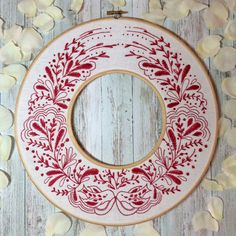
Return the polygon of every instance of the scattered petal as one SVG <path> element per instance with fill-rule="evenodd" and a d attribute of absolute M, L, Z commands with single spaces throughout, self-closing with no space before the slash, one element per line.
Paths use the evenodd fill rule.
<path fill-rule="evenodd" d="M 0 92 L 4 92 L 9 90 L 10 89 L 14 86 L 16 82 L 15 78 L 6 74 L 0 73 Z"/>
<path fill-rule="evenodd" d="M 230 129 L 231 125 L 231 121 L 229 119 L 222 117 L 221 117 L 218 122 L 219 126 L 219 135 L 217 136 L 221 137 L 225 135 L 223 134 L 227 133 L 225 132 Z"/>
<path fill-rule="evenodd" d="M 227 21 L 229 13 L 227 8 L 226 7 L 222 2 L 218 1 L 212 1 L 209 8 L 204 12 L 204 19 L 206 26 L 210 29 L 214 29 L 223 27 Z"/>
<path fill-rule="evenodd" d="M 34 0 L 24 0 L 18 3 L 18 10 L 27 17 L 34 17 L 36 15 L 37 9 L 36 5 Z"/>
<path fill-rule="evenodd" d="M 231 100 L 227 100 L 225 104 L 224 105 L 224 113 L 228 118 L 232 119 L 236 119 L 236 100 L 232 99 Z"/>
<path fill-rule="evenodd" d="M 104 227 L 102 226 L 91 224 L 86 223 L 86 224 L 84 229 L 80 231 L 79 236 L 95 236 L 93 235 L 100 236 L 107 236 L 106 232 Z"/>
<path fill-rule="evenodd" d="M 149 10 L 151 11 L 157 9 L 162 9 L 162 8 L 160 0 L 149 0 Z"/>
<path fill-rule="evenodd" d="M 224 32 L 224 37 L 227 39 L 232 40 L 236 40 L 236 20 L 230 20 L 227 25 Z"/>
<path fill-rule="evenodd" d="M 224 47 L 220 49 L 218 54 L 215 56 L 213 61 L 216 67 L 219 71 L 226 72 L 234 69 L 236 64 L 236 49 L 232 47 Z"/>
<path fill-rule="evenodd" d="M 6 188 L 9 184 L 9 179 L 5 172 L 1 170 L 0 171 L 0 190 L 2 190 Z"/>
<path fill-rule="evenodd" d="M 216 178 L 217 182 L 218 182 L 222 185 L 224 189 L 228 189 L 235 188 L 236 186 L 236 178 L 235 178 L 224 173 L 220 173 L 218 174 L 217 174 Z"/>
<path fill-rule="evenodd" d="M 0 19 L 0 40 L 3 36 L 3 29 L 4 21 L 1 17 Z"/>
<path fill-rule="evenodd" d="M 30 61 L 32 57 L 32 52 L 30 51 L 25 51 L 21 50 L 22 56 L 22 60 L 21 61 L 23 62 Z"/>
<path fill-rule="evenodd" d="M 33 19 L 33 25 L 38 28 L 43 32 L 48 32 L 53 29 L 55 23 L 52 17 L 45 13 L 42 13 L 40 14 Z"/>
<path fill-rule="evenodd" d="M 231 77 L 224 79 L 222 82 L 221 86 L 223 93 L 224 93 L 229 96 L 235 98 L 236 98 L 236 77 Z"/>
<path fill-rule="evenodd" d="M 155 230 L 154 226 L 153 228 L 153 223 L 154 222 L 150 221 L 148 222 L 147 222 L 135 225 L 134 230 L 134 236 L 151 236 L 149 235 L 156 236 L 160 236 L 159 232 Z"/>
<path fill-rule="evenodd" d="M 43 45 L 43 41 L 42 37 L 35 29 L 31 28 L 25 28 L 22 32 L 21 36 L 18 42 L 18 44 L 23 52 L 28 54 L 37 49 L 41 48 Z"/>
<path fill-rule="evenodd" d="M 46 9 L 45 12 L 49 15 L 55 20 L 60 20 L 64 18 L 63 12 L 61 8 L 60 8 L 56 6 L 52 5 Z"/>
<path fill-rule="evenodd" d="M 209 211 L 214 218 L 219 221 L 220 220 L 222 220 L 223 216 L 223 211 L 224 205 L 222 199 L 218 197 L 212 197 L 208 203 L 207 207 Z"/>
<path fill-rule="evenodd" d="M 236 1 L 234 0 L 225 0 L 225 2 L 226 2 L 229 9 L 232 10 L 236 15 Z"/>
<path fill-rule="evenodd" d="M 218 183 L 217 181 L 208 179 L 204 179 L 202 183 L 202 187 L 207 190 L 212 191 L 223 191 L 223 186 Z"/>
<path fill-rule="evenodd" d="M 149 12 L 150 13 L 146 13 L 143 15 L 143 19 L 144 19 L 151 22 L 156 23 L 160 25 L 162 25 L 163 24 L 166 17 L 161 9 L 156 9 Z"/>
<path fill-rule="evenodd" d="M 233 156 L 230 156 L 223 161 L 222 166 L 222 171 L 227 175 L 231 177 L 236 179 L 236 155 L 231 155 Z"/>
<path fill-rule="evenodd" d="M 10 136 L 4 135 L 5 136 L 0 136 L 0 155 L 1 159 L 5 161 L 9 160 L 10 155 L 12 147 L 12 138 Z"/>
<path fill-rule="evenodd" d="M 40 10 L 44 10 L 51 6 L 53 4 L 55 0 L 34 0 L 36 4 L 38 9 Z"/>
<path fill-rule="evenodd" d="M 184 3 L 186 7 L 192 11 L 200 11 L 207 8 L 208 7 L 207 5 L 194 0 L 184 0 Z"/>
<path fill-rule="evenodd" d="M 126 4 L 126 0 L 110 0 L 110 2 L 114 5 L 112 6 L 119 7 L 124 7 Z"/>
<path fill-rule="evenodd" d="M 81 10 L 83 6 L 84 0 L 72 0 L 71 4 L 70 9 L 76 13 L 79 13 Z"/>
<path fill-rule="evenodd" d="M 211 36 L 207 36 L 199 41 L 197 44 L 196 49 L 197 52 L 201 58 L 205 59 L 209 57 L 213 57 L 214 56 L 219 52 L 221 43 L 222 37 L 218 35 L 209 35 Z"/>
<path fill-rule="evenodd" d="M 12 112 L 5 107 L 1 105 L 0 106 L 0 132 L 2 132 L 6 131 L 11 128 L 11 127 L 13 124 L 13 117 Z"/>
<path fill-rule="evenodd" d="M 17 63 L 17 62 L 21 61 L 22 57 L 21 51 L 19 47 L 15 45 L 12 41 L 11 41 L 6 44 L 0 49 L 0 61 L 2 61 L 2 63 L 7 64 Z"/>
<path fill-rule="evenodd" d="M 45 235 L 47 236 L 51 236 L 55 234 L 57 234 L 62 235 L 66 233 L 70 230 L 72 223 L 71 219 L 68 216 L 63 213 L 59 212 L 58 212 L 49 216 L 46 223 L 46 231 Z"/>
<path fill-rule="evenodd" d="M 208 211 L 200 211 L 195 213 L 192 219 L 192 223 L 194 231 L 198 231 L 202 229 L 206 229 L 212 231 L 218 232 L 219 228 L 218 222 L 214 219 Z"/>
<path fill-rule="evenodd" d="M 26 67 L 20 64 L 13 64 L 9 65 L 3 68 L 3 73 L 10 76 L 14 77 L 16 80 L 21 81 L 24 77 L 26 73 Z"/>
<path fill-rule="evenodd" d="M 10 41 L 14 41 L 12 42 L 17 43 L 19 39 L 22 32 L 22 27 L 18 25 L 13 25 L 11 28 L 4 30 L 4 34 L 3 39 L 5 43 L 9 42 Z"/>
<path fill-rule="evenodd" d="M 236 148 L 236 128 L 232 128 L 232 129 L 227 130 L 225 134 L 225 138 L 227 143 L 232 147 Z"/>

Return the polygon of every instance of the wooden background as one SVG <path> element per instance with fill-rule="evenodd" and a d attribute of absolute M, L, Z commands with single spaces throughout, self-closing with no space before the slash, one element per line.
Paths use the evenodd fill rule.
<path fill-rule="evenodd" d="M 138 80 L 126 75 L 117 75 L 99 79 L 89 85 L 82 93 L 76 104 L 74 124 L 81 143 L 95 156 L 107 162 L 126 163 L 142 157 L 152 148 L 156 141 L 161 128 L 161 117 L 157 99 L 148 86 Z M 176 208 L 162 217 L 154 220 L 155 228 L 164 236 L 218 235 L 223 236 L 236 236 L 235 214 L 236 210 L 236 190 L 231 190 L 220 193 L 209 192 L 199 186 L 191 196 Z M 48 215 L 58 210 L 39 193 L 29 180 L 19 158 L 19 157 L 15 146 L 13 154 L 9 162 L 0 161 L 0 168 L 8 172 L 11 177 L 11 184 L 7 189 L 0 193 L 2 204 L 0 211 L 0 236 L 37 236 L 44 235 L 45 223 Z M 82 11 L 77 17 L 68 11 L 70 0 L 60 0 L 55 2 L 64 10 L 66 18 L 57 24 L 53 31 L 44 36 L 46 43 L 65 30 L 78 23 L 92 19 L 106 16 L 106 11 L 112 8 L 108 0 L 86 0 Z M 214 195 L 221 197 L 225 202 L 224 219 L 220 224 L 220 230 L 217 234 L 205 230 L 194 233 L 191 224 L 192 214 L 201 209 L 206 209 L 208 199 Z M 179 35 L 194 47 L 199 39 L 211 33 L 205 26 L 201 14 L 195 13 L 176 23 L 167 20 L 165 26 Z M 20 25 L 31 26 L 32 22 L 17 11 L 17 3 L 21 0 L 0 0 L 0 16 L 6 20 L 6 27 L 16 23 Z M 220 140 L 214 160 L 208 173 L 208 177 L 214 177 L 220 170 L 222 160 L 233 151 L 224 142 Z M 128 16 L 141 17 L 148 9 L 148 0 L 128 0 L 125 9 L 129 12 Z M 231 75 L 217 72 L 212 64 L 207 59 L 206 63 L 217 87 L 219 100 L 222 105 L 225 99 L 220 89 L 221 79 Z M 8 92 L 1 94 L 1 103 L 14 111 L 19 85 Z M 83 222 L 74 219 L 72 229 L 65 235 L 70 236 L 77 235 L 84 226 Z M 119 228 L 119 235 L 126 236 L 133 236 L 133 226 Z M 107 235 L 112 236 L 118 228 L 106 227 Z"/>

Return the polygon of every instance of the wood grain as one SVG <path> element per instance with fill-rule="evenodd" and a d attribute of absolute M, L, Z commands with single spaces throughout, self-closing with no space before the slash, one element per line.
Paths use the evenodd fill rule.
<path fill-rule="evenodd" d="M 97 158 L 107 162 L 113 162 L 117 164 L 132 162 L 143 156 L 154 146 L 161 128 L 161 119 L 160 110 L 156 96 L 147 85 L 128 75 L 110 75 L 93 82 L 83 91 L 77 102 L 75 112 L 75 122 L 76 132 L 81 143 Z M 235 190 L 226 191 L 218 194 L 206 191 L 199 186 L 190 197 L 176 208 L 162 217 L 154 220 L 155 227 L 159 230 L 162 236 L 210 236 L 214 235 L 225 236 L 234 236 L 236 232 L 235 215 L 236 206 L 235 202 L 236 196 Z M 8 172 L 11 177 L 11 184 L 7 190 L 0 193 L 2 204 L 0 211 L 0 236 L 43 236 L 47 216 L 57 210 L 37 190 L 30 181 L 25 172 L 18 156 L 16 148 L 15 147 L 10 162 L 0 161 L 0 168 Z M 106 0 L 85 0 L 83 10 L 78 16 L 69 11 L 68 12 L 70 1 L 65 0 L 56 1 L 64 11 L 66 18 L 57 24 L 53 31 L 44 36 L 45 44 L 60 33 L 78 23 L 92 19 L 106 16 L 106 11 L 112 9 L 112 5 Z M 225 203 L 224 219 L 220 224 L 220 231 L 216 233 L 205 231 L 194 233 L 191 224 L 191 218 L 196 210 L 205 209 L 208 199 L 214 195 L 221 196 Z M 200 38 L 211 33 L 221 33 L 220 31 L 210 32 L 206 29 L 200 13 L 195 13 L 177 23 L 168 21 L 164 25 L 183 38 L 193 47 Z M 17 10 L 17 3 L 21 0 L 14 0 L 8 1 L 0 0 L 0 16 L 6 20 L 6 27 L 15 24 L 31 26 L 33 21 L 24 17 Z M 224 142 L 220 140 L 214 160 L 208 173 L 208 177 L 214 177 L 220 170 L 222 160 L 229 154 L 233 152 Z M 125 9 L 129 12 L 128 16 L 139 17 L 148 10 L 148 0 L 128 0 Z M 206 61 L 208 67 L 214 81 L 221 105 L 227 100 L 220 90 L 221 79 L 231 74 L 219 73 L 210 62 Z M 0 95 L 1 103 L 14 111 L 17 93 L 19 88 L 19 84 L 8 92 Z M 72 229 L 65 235 L 70 236 L 76 236 L 84 226 L 84 222 L 74 219 Z M 133 226 L 119 228 L 119 235 L 126 236 L 133 236 Z M 112 236 L 117 229 L 113 227 L 106 227 L 107 235 Z"/>

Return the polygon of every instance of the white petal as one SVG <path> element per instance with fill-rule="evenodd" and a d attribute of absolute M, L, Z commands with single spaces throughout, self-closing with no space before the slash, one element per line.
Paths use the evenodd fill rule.
<path fill-rule="evenodd" d="M 32 52 L 30 51 L 23 51 L 21 50 L 22 55 L 22 59 L 21 62 L 26 62 L 31 60 L 32 56 Z"/>
<path fill-rule="evenodd" d="M 217 181 L 208 179 L 204 179 L 202 183 L 202 187 L 207 190 L 212 191 L 223 191 L 223 186 L 218 183 Z"/>
<path fill-rule="evenodd" d="M 232 129 L 227 130 L 225 134 L 225 138 L 227 143 L 232 147 L 236 148 L 236 128 L 232 128 Z"/>
<path fill-rule="evenodd" d="M 200 11 L 207 8 L 208 7 L 207 5 L 194 0 L 184 0 L 184 3 L 186 7 L 192 11 Z"/>
<path fill-rule="evenodd" d="M 79 13 L 81 10 L 83 6 L 84 0 L 72 0 L 71 3 L 70 9 L 76 13 Z"/>
<path fill-rule="evenodd" d="M 17 46 L 11 41 L 6 44 L 0 49 L 0 61 L 1 61 L 5 64 L 10 64 L 20 62 L 22 58 L 22 56 L 20 48 Z"/>
<path fill-rule="evenodd" d="M 194 231 L 198 231 L 202 229 L 206 229 L 208 230 L 217 232 L 219 230 L 219 226 L 218 223 L 211 215 L 208 211 L 200 211 L 195 213 L 192 219 L 192 223 Z"/>
<path fill-rule="evenodd" d="M 36 5 L 34 0 L 24 0 L 18 3 L 18 10 L 22 13 L 27 17 L 34 17 L 36 15 L 37 9 Z"/>
<path fill-rule="evenodd" d="M 225 132 L 230 129 L 231 125 L 231 121 L 229 119 L 222 117 L 221 117 L 218 122 L 219 128 L 219 135 L 217 136 L 221 137 L 225 135 L 223 134 L 227 133 Z"/>
<path fill-rule="evenodd" d="M 235 98 L 236 98 L 236 77 L 231 77 L 224 79 L 222 82 L 221 86 L 223 93 L 224 93 L 229 96 Z"/>
<path fill-rule="evenodd" d="M 48 32 L 53 29 L 53 28 L 55 24 L 55 23 L 52 17 L 45 13 L 42 13 L 40 14 L 33 19 L 33 25 L 38 28 L 43 32 Z"/>
<path fill-rule="evenodd" d="M 218 35 L 209 35 L 211 36 L 206 36 L 206 37 L 202 39 L 197 43 L 196 50 L 200 57 L 205 58 L 211 57 L 216 55 L 220 49 L 220 45 L 221 43 L 222 37 Z"/>
<path fill-rule="evenodd" d="M 70 230 L 72 223 L 71 218 L 64 214 L 65 213 L 57 212 L 59 213 L 55 213 L 49 216 L 46 223 L 46 231 L 45 235 L 47 236 L 51 236 L 55 234 L 57 234 L 62 235 L 66 233 Z"/>
<path fill-rule="evenodd" d="M 165 3 L 163 11 L 164 13 L 169 19 L 174 20 L 180 20 L 182 18 L 186 17 L 189 13 L 189 9 L 185 4 L 183 0 L 172 0 L 174 1 L 169 1 Z"/>
<path fill-rule="evenodd" d="M 126 4 L 126 0 L 108 0 L 114 5 L 112 6 L 119 7 L 124 7 Z"/>
<path fill-rule="evenodd" d="M 233 156 L 230 156 L 223 161 L 222 166 L 222 171 L 227 175 L 231 177 L 236 179 L 236 155 L 231 155 Z"/>
<path fill-rule="evenodd" d="M 144 19 L 151 22 L 161 24 L 163 24 L 164 20 L 166 17 L 161 9 L 156 9 L 152 11 L 150 11 L 150 12 L 143 15 L 143 19 Z"/>
<path fill-rule="evenodd" d="M 9 65 L 3 68 L 3 73 L 10 76 L 14 77 L 16 80 L 21 81 L 23 80 L 21 79 L 23 79 L 25 75 L 27 70 L 26 71 L 26 67 L 20 64 L 13 64 Z"/>
<path fill-rule="evenodd" d="M 0 20 L 0 39 L 2 39 L 3 35 L 3 29 L 4 21 L 1 17 Z"/>
<path fill-rule="evenodd" d="M 224 173 L 220 173 L 216 175 L 217 182 L 218 182 L 222 185 L 224 189 L 228 189 L 235 188 L 236 186 L 236 178 L 232 176 L 230 176 Z"/>
<path fill-rule="evenodd" d="M 227 4 L 228 8 L 236 14 L 236 1 L 234 0 L 225 0 L 225 1 Z"/>
<path fill-rule="evenodd" d="M 0 171 L 0 190 L 2 190 L 6 188 L 9 184 L 9 179 L 7 175 L 1 170 Z"/>
<path fill-rule="evenodd" d="M 204 19 L 206 26 L 210 29 L 214 29 L 219 28 L 224 26 L 227 21 L 229 13 L 228 14 L 228 10 L 222 2 L 218 1 L 214 0 L 216 1 L 212 1 L 210 6 L 204 13 Z"/>
<path fill-rule="evenodd" d="M 34 0 L 36 4 L 38 9 L 40 10 L 44 10 L 53 4 L 55 0 Z"/>
<path fill-rule="evenodd" d="M 35 29 L 31 28 L 25 28 L 22 33 L 20 38 L 18 42 L 18 44 L 21 48 L 21 50 L 28 53 L 28 54 L 37 49 L 41 48 L 43 45 L 43 41 L 42 37 Z"/>
<path fill-rule="evenodd" d="M 215 57 L 213 61 L 216 67 L 219 71 L 226 72 L 231 70 L 235 68 L 236 62 L 236 49 L 232 47 L 222 47 L 219 52 Z"/>
<path fill-rule="evenodd" d="M 86 223 L 85 226 L 86 227 L 82 230 L 80 232 L 78 236 L 96 236 L 94 235 L 99 236 L 107 236 L 105 229 L 103 226 L 95 225 Z"/>
<path fill-rule="evenodd" d="M 151 236 L 149 235 L 156 236 L 160 236 L 159 232 L 155 230 L 154 226 L 153 228 L 153 223 L 154 222 L 150 221 L 148 222 L 147 222 L 135 225 L 134 230 L 134 236 Z"/>
<path fill-rule="evenodd" d="M 9 129 L 10 129 L 13 124 L 13 116 L 12 112 L 5 107 L 1 105 L 0 106 L 0 132 L 3 132 L 8 130 Z"/>
<path fill-rule="evenodd" d="M 9 159 L 12 147 L 12 138 L 10 136 L 4 135 L 5 136 L 0 136 L 0 155 L 1 159 L 7 161 Z"/>
<path fill-rule="evenodd" d="M 157 9 L 161 9 L 162 7 L 160 1 L 161 0 L 149 0 L 149 11 L 152 11 Z"/>
<path fill-rule="evenodd" d="M 221 220 L 223 217 L 223 213 L 224 205 L 222 199 L 217 197 L 212 197 L 208 203 L 207 207 L 212 216 L 217 220 Z"/>
<path fill-rule="evenodd" d="M 224 34 L 225 38 L 231 40 L 236 40 L 236 20 L 230 20 L 227 25 L 225 29 Z"/>
<path fill-rule="evenodd" d="M 46 9 L 45 12 L 49 15 L 55 20 L 60 20 L 64 18 L 63 12 L 61 8 L 60 8 L 56 6 L 52 5 Z"/>
<path fill-rule="evenodd" d="M 6 74 L 4 74 L 0 73 L 0 92 L 4 92 L 7 91 L 13 87 L 16 83 L 16 82 L 15 78 Z"/>
<path fill-rule="evenodd" d="M 19 39 L 22 32 L 22 27 L 18 25 L 13 25 L 11 28 L 7 29 L 4 30 L 3 42 L 4 41 L 6 43 L 10 41 L 14 41 L 12 42 L 17 43 Z"/>
<path fill-rule="evenodd" d="M 228 118 L 232 119 L 236 119 L 236 100 L 232 99 L 231 100 L 227 100 L 225 104 L 224 105 L 224 110 L 223 108 L 224 113 Z"/>

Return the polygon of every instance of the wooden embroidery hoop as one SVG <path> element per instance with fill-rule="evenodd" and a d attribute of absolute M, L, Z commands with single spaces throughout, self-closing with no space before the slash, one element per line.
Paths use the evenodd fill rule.
<path fill-rule="evenodd" d="M 161 27 L 145 21 L 139 19 L 131 18 L 121 18 L 126 20 L 138 23 L 142 22 L 166 33 L 172 37 L 185 48 L 187 48 L 188 52 L 193 56 L 198 64 L 201 68 L 204 73 L 205 77 L 210 84 L 211 92 L 214 97 L 214 105 L 216 113 L 215 114 L 216 120 L 218 117 L 218 110 L 217 101 L 211 81 L 206 69 L 202 62 L 197 58 L 195 54 L 188 45 L 183 42 L 180 38 L 175 35 L 167 30 Z M 196 183 L 191 188 L 181 199 L 172 206 L 164 211 L 160 214 L 153 216 L 149 218 L 145 218 L 145 220 L 141 220 L 130 222 L 126 224 L 107 224 L 105 225 L 118 226 L 129 225 L 139 223 L 161 216 L 175 207 L 192 193 L 198 185 L 208 169 L 213 156 L 213 155 L 217 140 L 215 135 L 214 140 L 214 144 L 212 145 L 210 157 L 207 162 L 203 171 L 200 177 Z M 67 213 L 75 216 L 76 217 L 89 222 L 97 224 L 102 224 L 92 220 L 84 219 L 75 215 L 70 212 L 68 212 L 66 208 L 63 208 L 54 202 L 52 200 L 47 194 L 43 193 L 42 189 L 37 185 L 32 177 L 28 168 L 26 162 L 22 156 L 20 145 L 21 145 L 18 139 L 19 135 L 18 134 L 17 121 L 15 127 L 16 141 L 21 159 L 24 165 L 31 180 L 42 194 L 51 202 L 59 208 L 63 209 Z M 41 55 L 49 46 L 63 35 L 82 25 L 92 22 L 102 21 L 101 19 L 97 19 L 87 22 L 83 23 L 71 29 L 70 29 L 58 36 L 47 45 L 39 54 L 35 59 L 22 83 L 18 98 L 17 97 L 16 116 L 17 118 L 19 111 L 19 98 L 21 95 L 22 88 L 29 73 L 33 66 L 37 62 Z M 69 117 L 71 117 L 72 108 L 74 103 L 71 103 L 70 108 Z M 93 80 L 102 75 L 101 73 L 98 77 L 96 74 L 95 78 L 90 78 L 87 83 Z M 119 169 L 121 166 L 110 166 L 110 168 Z M 77 93 L 77 94 L 74 98 L 78 96 L 79 92 L 84 88 L 81 88 Z M 112 71 L 114 72 L 121 72 L 128 73 L 124 70 L 122 71 Z M 71 124 L 69 127 L 70 132 L 72 132 Z M 102 19 L 103 20 L 110 20 L 111 18 Z M 217 126 L 215 126 L 215 130 L 219 130 Z M 88 156 L 88 158 L 94 160 L 93 158 Z M 139 162 L 134 164 L 140 164 Z M 143 162 L 144 159 L 140 161 Z M 149 157 L 145 157 L 145 159 L 147 158 Z M 102 165 L 104 164 L 99 163 Z M 158 144 L 159 146 L 159 141 Z"/>

